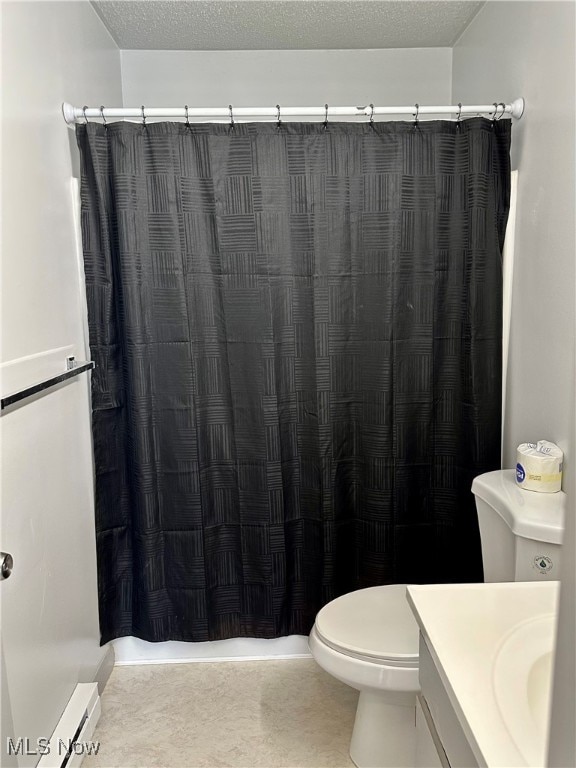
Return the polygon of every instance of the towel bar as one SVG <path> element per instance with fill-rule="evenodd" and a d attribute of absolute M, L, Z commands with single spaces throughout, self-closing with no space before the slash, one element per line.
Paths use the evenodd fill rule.
<path fill-rule="evenodd" d="M 70 379 L 86 371 L 91 370 L 96 366 L 93 361 L 85 361 L 81 362 L 77 361 L 72 356 L 66 358 L 67 369 L 61 373 L 6 396 L 0 399 L 0 411 L 4 411 L 7 408 L 23 400 L 46 390 Z"/>

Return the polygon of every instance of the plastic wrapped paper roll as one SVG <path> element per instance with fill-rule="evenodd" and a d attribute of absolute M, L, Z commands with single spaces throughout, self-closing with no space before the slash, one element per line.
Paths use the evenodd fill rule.
<path fill-rule="evenodd" d="M 549 493 L 554 493 L 561 490 L 561 486 L 563 462 L 563 452 L 556 444 L 544 440 L 537 443 L 525 443 L 518 446 L 517 451 L 516 479 L 518 486 L 526 490 Z"/>

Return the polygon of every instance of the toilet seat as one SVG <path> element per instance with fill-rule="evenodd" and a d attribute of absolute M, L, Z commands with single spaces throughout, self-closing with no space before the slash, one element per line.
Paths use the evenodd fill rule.
<path fill-rule="evenodd" d="M 406 601 L 406 585 L 392 585 L 367 588 L 343 595 L 329 603 L 318 613 L 309 637 L 309 646 L 312 656 L 323 670 L 336 679 L 360 692 L 350 747 L 351 760 L 361 768 L 391 766 L 410 768 L 417 764 L 415 754 L 415 732 L 416 698 L 420 691 L 418 655 L 419 647 L 419 630 Z"/>
<path fill-rule="evenodd" d="M 406 585 L 388 585 L 363 589 L 343 595 L 324 606 L 316 617 L 315 630 L 319 639 L 326 645 L 341 654 L 372 663 L 391 667 L 418 668 L 419 652 L 419 628 L 406 600 Z"/>

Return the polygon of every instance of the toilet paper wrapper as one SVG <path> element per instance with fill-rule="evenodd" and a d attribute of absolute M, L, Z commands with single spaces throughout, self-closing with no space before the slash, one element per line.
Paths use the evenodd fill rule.
<path fill-rule="evenodd" d="M 563 452 L 556 444 L 543 440 L 536 443 L 524 443 L 518 446 L 517 451 L 516 479 L 518 486 L 526 490 L 549 493 L 554 493 L 561 490 L 561 486 L 563 462 Z"/>

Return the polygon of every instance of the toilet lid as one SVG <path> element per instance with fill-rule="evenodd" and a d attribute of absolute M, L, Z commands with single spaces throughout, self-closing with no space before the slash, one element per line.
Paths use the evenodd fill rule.
<path fill-rule="evenodd" d="M 417 664 L 419 651 L 419 628 L 406 600 L 406 585 L 389 585 L 362 589 L 344 595 L 332 601 L 322 608 L 316 618 L 315 627 L 322 640 L 335 649 L 352 655 L 369 657 L 377 660 L 409 666 Z"/>

